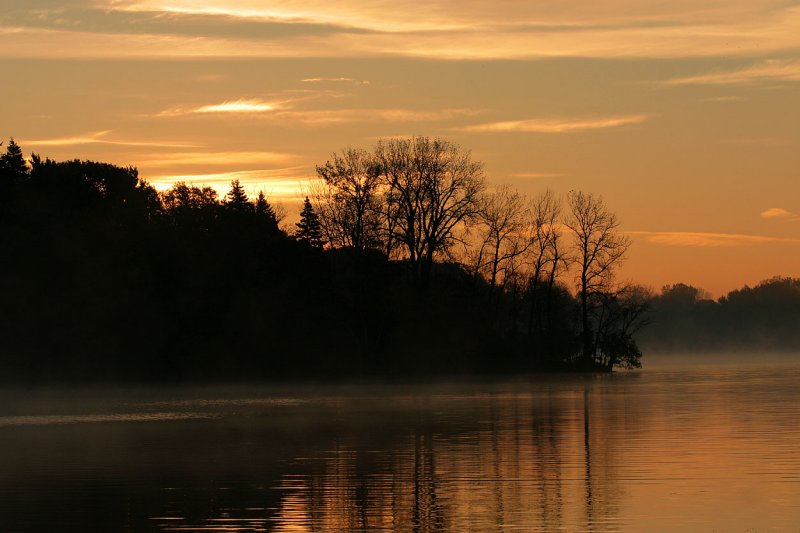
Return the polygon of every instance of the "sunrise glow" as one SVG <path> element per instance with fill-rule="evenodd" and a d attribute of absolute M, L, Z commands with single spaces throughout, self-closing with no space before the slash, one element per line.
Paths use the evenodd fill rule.
<path fill-rule="evenodd" d="M 775 0 L 683 1 L 656 4 L 619 0 L 602 3 L 580 0 L 544 5 L 506 1 L 490 4 L 478 1 L 421 3 L 355 0 L 333 4 L 316 0 L 203 2 L 192 0 L 85 0 L 68 4 L 45 0 L 33 7 L 7 6 L 0 18 L 0 57 L 15 80 L 4 86 L 3 138 L 15 137 L 26 151 L 58 159 L 80 157 L 134 166 L 160 190 L 182 178 L 196 182 L 206 180 L 223 194 L 227 177 L 239 176 L 250 192 L 262 187 L 285 200 L 290 218 L 296 214 L 304 186 L 333 152 L 347 146 L 369 148 L 377 139 L 419 135 L 441 136 L 461 145 L 482 161 L 492 184 L 510 183 L 529 196 L 548 188 L 561 196 L 574 189 L 589 190 L 605 196 L 636 243 L 624 268 L 625 276 L 658 287 L 678 280 L 699 284 L 715 294 L 780 273 L 797 274 L 800 231 L 798 175 L 800 48 L 800 6 Z M 703 262 L 723 269 L 694 267 L 701 250 Z"/>

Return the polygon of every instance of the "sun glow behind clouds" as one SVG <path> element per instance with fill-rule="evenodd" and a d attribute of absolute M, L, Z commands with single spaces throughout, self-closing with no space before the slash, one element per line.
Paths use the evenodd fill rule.
<path fill-rule="evenodd" d="M 285 0 L 277 7 L 275 2 L 261 0 L 239 0 L 214 3 L 206 0 L 172 0 L 168 3 L 158 0 L 127 0 L 116 2 L 112 7 L 117 10 L 156 12 L 189 15 L 201 15 L 291 23 L 329 24 L 340 26 L 344 29 L 364 29 L 391 33 L 413 31 L 441 31 L 461 29 L 469 29 L 476 21 L 455 22 L 452 10 L 449 17 L 440 16 L 431 18 L 438 10 L 427 9 L 427 16 L 419 16 L 418 12 L 424 8 L 420 5 L 411 10 L 415 14 L 409 17 L 407 9 L 397 9 L 390 3 L 377 1 L 365 2 L 356 1 L 342 2 L 333 2 L 310 0 Z"/>
<path fill-rule="evenodd" d="M 185 174 L 152 176 L 148 181 L 159 191 L 167 190 L 180 181 L 191 185 L 212 187 L 221 196 L 229 192 L 231 180 L 240 180 L 248 195 L 255 197 L 261 190 L 271 199 L 289 203 L 295 203 L 302 200 L 310 186 L 317 180 L 307 177 L 309 169 L 304 166 L 291 167 L 275 169 L 265 169 L 209 174 Z"/>
<path fill-rule="evenodd" d="M 276 110 L 276 105 L 259 100 L 249 100 L 241 99 L 233 101 L 226 101 L 220 104 L 208 105 L 197 108 L 194 112 L 199 113 L 258 113 Z"/>
<path fill-rule="evenodd" d="M 205 115 L 222 114 L 237 114 L 241 115 L 250 114 L 263 114 L 273 112 L 285 107 L 286 102 L 269 102 L 259 99 L 239 99 L 235 100 L 227 100 L 221 103 L 215 104 L 208 104 L 197 107 L 181 106 L 175 107 L 161 111 L 155 116 L 168 117 L 172 117 L 195 114 Z"/>
<path fill-rule="evenodd" d="M 732 288 L 746 278 L 744 262 L 789 266 L 776 269 L 797 276 L 797 242 L 778 238 L 798 238 L 799 208 L 785 200 L 797 196 L 798 88 L 800 81 L 800 3 L 796 0 L 672 0 L 668 2 L 569 0 L 558 2 L 451 0 L 424 3 L 387 0 L 121 0 L 40 0 L 9 3 L 0 19 L 0 58 L 15 75 L 0 91 L 16 104 L 3 110 L 2 136 L 15 135 L 25 150 L 60 159 L 80 157 L 139 167 L 141 176 L 164 189 L 177 180 L 211 185 L 223 195 L 236 177 L 250 194 L 263 186 L 265 193 L 296 200 L 317 165 L 343 146 L 369 147 L 376 139 L 417 135 L 444 136 L 475 152 L 494 184 L 510 180 L 531 196 L 548 186 L 561 195 L 572 188 L 604 194 L 612 201 L 625 228 L 660 230 L 638 236 L 631 263 L 641 252 L 659 258 L 630 277 L 649 283 L 654 269 L 700 253 L 727 258 L 716 274 L 721 287 Z M 712 287 L 688 267 L 662 282 L 686 281 Z M 675 212 L 660 208 L 667 204 L 682 206 L 678 225 Z M 730 206 L 708 212 L 723 195 Z M 55 58 L 50 65 L 24 58 Z"/>

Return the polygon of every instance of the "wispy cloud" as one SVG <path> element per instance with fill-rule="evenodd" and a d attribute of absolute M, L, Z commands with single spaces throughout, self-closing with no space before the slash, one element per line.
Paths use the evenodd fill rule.
<path fill-rule="evenodd" d="M 113 130 L 106 130 L 81 135 L 46 139 L 23 139 L 19 142 L 34 148 L 39 147 L 72 146 L 76 145 L 99 144 L 122 146 L 141 147 L 187 148 L 194 148 L 198 145 L 184 142 L 164 141 L 145 141 L 118 139 L 111 139 L 107 137 Z"/>
<path fill-rule="evenodd" d="M 640 231 L 630 231 L 626 233 L 635 236 L 641 236 L 651 243 L 668 246 L 689 247 L 736 247 L 778 243 L 800 245 L 800 238 L 789 238 L 742 234 L 694 232 L 662 232 Z"/>
<path fill-rule="evenodd" d="M 230 165 L 233 161 L 238 165 L 254 165 L 270 163 L 282 163 L 298 159 L 295 154 L 276 152 L 240 152 L 235 151 L 231 152 L 176 152 L 164 154 L 145 154 L 139 163 L 142 167 L 161 168 L 187 166 Z"/>
<path fill-rule="evenodd" d="M 465 28 L 465 23 L 452 15 L 448 18 L 437 16 L 435 10 L 421 8 L 414 11 L 420 16 L 408 16 L 403 9 L 397 9 L 388 2 L 340 2 L 335 5 L 315 0 L 286 1 L 279 3 L 245 0 L 218 2 L 187 0 L 171 0 L 168 4 L 159 0 L 117 0 L 114 7 L 119 10 L 187 15 L 199 15 L 273 22 L 278 21 L 297 24 L 319 24 L 340 25 L 346 28 L 376 31 L 428 31 L 461 29 Z"/>
<path fill-rule="evenodd" d="M 254 116 L 264 120 L 277 120 L 287 124 L 312 125 L 322 125 L 369 122 L 391 122 L 395 123 L 418 122 L 432 122 L 479 114 L 481 111 L 466 109 L 451 109 L 419 110 L 399 108 L 351 108 L 329 109 L 293 109 L 301 99 L 268 102 L 261 99 L 228 101 L 218 104 L 199 106 L 180 106 L 167 109 L 155 114 L 161 117 L 173 117 L 191 115 L 229 115 Z"/>
<path fill-rule="evenodd" d="M 726 96 L 720 96 L 707 98 L 702 101 L 710 102 L 725 103 L 736 102 L 742 102 L 746 100 L 746 98 L 739 96 L 728 95 Z"/>
<path fill-rule="evenodd" d="M 102 58 L 219 57 L 416 57 L 454 60 L 529 59 L 558 57 L 629 58 L 675 58 L 774 54 L 797 49 L 800 7 L 781 0 L 733 0 L 724 3 L 677 0 L 670 2 L 597 1 L 579 0 L 543 4 L 539 2 L 456 0 L 417 4 L 410 10 L 406 4 L 387 0 L 352 0 L 345 2 L 326 2 L 319 0 L 289 0 L 271 4 L 254 0 L 201 1 L 189 0 L 105 0 L 44 18 L 33 16 L 30 8 L 15 8 L 14 15 L 4 20 L 0 13 L 0 57 Z"/>
<path fill-rule="evenodd" d="M 800 81 L 800 60 L 778 60 L 772 59 L 742 69 L 726 71 L 719 71 L 687 77 L 674 78 L 663 82 L 668 85 L 740 85 L 774 81 Z"/>
<path fill-rule="evenodd" d="M 533 119 L 492 122 L 467 126 L 457 129 L 461 131 L 481 133 L 516 132 L 533 133 L 567 133 L 614 128 L 634 124 L 639 124 L 650 120 L 653 116 L 645 114 L 634 115 L 578 119 L 570 118 L 542 119 Z"/>
<path fill-rule="evenodd" d="M 565 174 L 558 173 L 536 172 L 526 172 L 522 173 L 513 173 L 508 176 L 512 178 L 529 179 L 540 179 L 558 177 L 563 177 Z"/>
<path fill-rule="evenodd" d="M 239 99 L 235 100 L 227 100 L 221 103 L 204 105 L 195 107 L 175 107 L 161 111 L 157 116 L 176 116 L 196 114 L 258 114 L 276 111 L 286 104 L 286 102 L 269 102 L 259 99 Z"/>
<path fill-rule="evenodd" d="M 329 109 L 293 110 L 277 113 L 273 118 L 292 123 L 320 126 L 349 123 L 358 123 L 379 122 L 396 123 L 435 122 L 449 120 L 459 117 L 472 116 L 480 113 L 480 111 L 463 109 L 418 110 L 398 108 L 369 108 L 363 109 L 353 108 L 345 109 Z"/>
<path fill-rule="evenodd" d="M 773 207 L 768 209 L 761 212 L 760 215 L 762 218 L 769 219 L 775 219 L 787 221 L 800 221 L 800 216 L 796 213 L 790 211 L 783 208 Z"/>
<path fill-rule="evenodd" d="M 207 73 L 205 74 L 200 74 L 195 76 L 194 79 L 197 81 L 207 83 L 213 83 L 225 81 L 228 77 L 227 75 L 218 73 Z"/>
<path fill-rule="evenodd" d="M 312 78 L 306 78 L 299 81 L 306 83 L 347 83 L 359 86 L 368 85 L 371 83 L 367 80 L 362 80 L 354 78 L 344 77 L 316 77 Z"/>
<path fill-rule="evenodd" d="M 276 105 L 259 100 L 237 100 L 235 101 L 227 101 L 220 104 L 208 105 L 197 108 L 194 112 L 199 113 L 257 113 L 261 112 L 272 111 L 276 109 Z"/>
<path fill-rule="evenodd" d="M 375 31 L 405 32 L 410 31 L 449 31 L 473 28 L 517 29 L 521 27 L 553 31 L 553 27 L 563 30 L 582 31 L 594 29 L 612 30 L 621 28 L 658 30 L 665 27 L 703 25 L 728 30 L 728 34 L 718 37 L 730 37 L 733 29 L 767 30 L 779 25 L 794 6 L 782 0 L 730 0 L 724 3 L 693 0 L 674 0 L 670 2 L 646 3 L 623 0 L 609 0 L 600 4 L 592 0 L 572 0 L 555 3 L 520 2 L 516 0 L 500 0 L 490 3 L 480 0 L 447 0 L 419 4 L 410 9 L 406 3 L 389 0 L 350 0 L 333 3 L 323 0 L 284 0 L 280 2 L 267 2 L 261 0 L 114 0 L 110 8 L 124 11 L 214 16 L 237 19 L 345 24 L 352 27 Z"/>

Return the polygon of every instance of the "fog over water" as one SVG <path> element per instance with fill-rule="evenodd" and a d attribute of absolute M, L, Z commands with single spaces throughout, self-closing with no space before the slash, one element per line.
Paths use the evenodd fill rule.
<path fill-rule="evenodd" d="M 800 390 L 800 356 L 719 356 L 678 355 L 644 358 L 645 370 L 598 376 L 539 376 L 506 380 L 417 384 L 125 389 L 3 389 L 0 400 L 0 526 L 3 531 L 468 531 L 618 531 L 622 532 L 795 531 L 800 523 Z"/>

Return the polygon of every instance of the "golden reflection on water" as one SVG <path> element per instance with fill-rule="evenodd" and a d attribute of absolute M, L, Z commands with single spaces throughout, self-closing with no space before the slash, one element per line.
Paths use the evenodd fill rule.
<path fill-rule="evenodd" d="M 176 399 L 141 402 L 142 410 L 172 414 L 156 422 L 141 412 L 115 418 L 110 413 L 84 424 L 0 428 L 0 497 L 12 497 L 0 510 L 21 513 L 12 524 L 30 523 L 36 508 L 24 515 L 32 495 L 46 497 L 53 516 L 35 515 L 42 524 L 63 522 L 63 508 L 95 505 L 99 494 L 114 493 L 107 504 L 119 513 L 77 514 L 71 518 L 87 530 L 234 531 L 304 532 L 379 531 L 442 532 L 485 531 L 699 532 L 718 531 L 798 532 L 800 512 L 800 365 L 785 365 L 779 368 L 665 370 L 600 377 L 549 378 L 526 382 L 460 385 L 430 388 L 393 386 L 384 391 L 369 387 L 304 394 L 299 400 L 274 402 L 256 398 Z M 195 413 L 202 407 L 209 419 L 180 418 L 180 413 Z"/>
<path fill-rule="evenodd" d="M 593 427 L 587 388 L 556 395 L 523 393 L 446 402 L 454 412 L 439 412 L 467 423 L 462 431 L 438 431 L 435 424 L 422 424 L 396 442 L 390 453 L 363 447 L 356 436 L 336 442 L 335 448 L 320 460 L 320 470 L 309 476 L 287 477 L 281 489 L 287 492 L 275 514 L 275 531 L 364 531 L 393 530 L 423 532 L 495 529 L 529 531 L 575 530 L 584 523 L 593 531 L 616 531 L 623 489 L 616 479 L 620 450 L 603 445 L 615 420 Z"/>
<path fill-rule="evenodd" d="M 418 426 L 397 441 L 391 451 L 364 448 L 357 435 L 339 440 L 314 474 L 293 478 L 274 517 L 275 531 L 374 531 L 383 529 L 421 532 L 487 530 L 552 531 L 747 531 L 796 531 L 800 521 L 800 427 L 796 420 L 800 410 L 797 391 L 789 377 L 742 373 L 713 372 L 681 384 L 679 375 L 619 376 L 584 383 L 547 387 L 511 394 L 497 394 L 448 402 L 445 398 L 432 399 Z M 451 430 L 424 421 L 433 412 L 433 420 L 451 419 Z"/>

